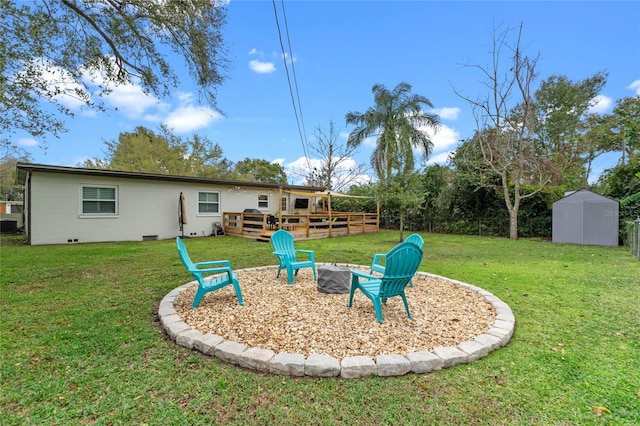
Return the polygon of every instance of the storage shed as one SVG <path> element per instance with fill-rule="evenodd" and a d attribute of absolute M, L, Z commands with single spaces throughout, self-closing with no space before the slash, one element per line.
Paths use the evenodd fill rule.
<path fill-rule="evenodd" d="M 552 242 L 557 243 L 569 243 L 587 245 L 618 246 L 619 214 L 619 203 L 612 199 L 600 195 L 585 189 L 583 189 L 572 193 L 553 203 L 552 224 Z"/>

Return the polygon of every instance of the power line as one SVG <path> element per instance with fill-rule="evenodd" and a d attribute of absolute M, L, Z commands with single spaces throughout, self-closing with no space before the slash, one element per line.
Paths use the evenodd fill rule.
<path fill-rule="evenodd" d="M 306 135 L 306 130 L 304 122 L 304 115 L 303 115 L 298 86 L 296 73 L 295 68 L 295 62 L 293 56 L 293 51 L 291 45 L 286 14 L 284 6 L 284 0 L 281 0 L 285 29 L 291 60 L 291 65 L 294 82 L 295 89 L 298 103 L 298 107 L 300 112 L 300 116 L 304 138 L 304 142 L 308 148 L 308 143 Z"/>
<path fill-rule="evenodd" d="M 287 54 L 285 50 L 282 38 L 282 34 L 279 22 L 275 0 L 272 0 L 277 29 L 279 37 L 280 45 L 290 93 L 297 125 L 304 154 L 309 170 L 311 170 L 311 168 L 307 146 L 304 126 L 304 122 L 302 118 L 302 112 L 297 81 L 295 74 L 295 69 L 293 63 L 293 57 L 288 29 L 286 19 L 286 15 L 284 7 L 284 1 L 282 0 L 282 7 L 288 44 L 290 53 L 292 71 L 294 76 L 294 80 L 296 92 L 296 97 L 294 95 L 287 62 Z M 298 104 L 296 106 L 296 98 L 297 96 Z M 300 116 L 299 118 L 298 111 L 300 109 Z"/>

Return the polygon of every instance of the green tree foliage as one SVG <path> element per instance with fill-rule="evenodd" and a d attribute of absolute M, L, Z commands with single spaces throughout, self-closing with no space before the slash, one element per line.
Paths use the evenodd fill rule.
<path fill-rule="evenodd" d="M 94 159 L 85 161 L 83 167 L 98 168 L 104 168 L 116 170 L 188 176 L 193 176 L 217 178 L 229 178 L 232 170 L 232 163 L 222 156 L 222 150 L 218 144 L 214 144 L 207 139 L 196 135 L 191 139 L 186 139 L 174 135 L 165 127 L 161 127 L 159 134 L 143 127 L 137 127 L 134 132 L 121 133 L 117 140 L 105 142 L 107 154 L 106 159 Z"/>
<path fill-rule="evenodd" d="M 376 194 L 382 205 L 386 216 L 391 216 L 399 228 L 399 241 L 403 241 L 403 235 L 405 228 L 405 218 L 417 212 L 420 208 L 424 200 L 424 195 L 422 191 L 422 185 L 419 173 L 399 173 L 384 181 L 379 181 L 376 187 Z"/>
<path fill-rule="evenodd" d="M 594 100 L 606 83 L 607 73 L 601 72 L 581 81 L 575 82 L 569 80 L 566 76 L 554 75 L 543 81 L 536 92 L 534 105 L 536 122 L 535 135 L 541 145 L 541 152 L 552 152 L 554 165 L 562 173 L 555 176 L 553 183 L 557 184 L 562 181 L 566 184 L 575 188 L 586 187 L 589 170 L 585 166 L 598 149 L 598 140 L 584 137 L 586 126 L 590 123 L 586 119 L 587 112 Z"/>
<path fill-rule="evenodd" d="M 599 184 L 602 190 L 602 194 L 620 201 L 620 216 L 622 222 L 633 220 L 640 216 L 640 197 L 636 196 L 640 193 L 640 179 L 638 175 L 640 172 L 640 161 L 634 159 L 624 164 L 620 164 L 613 168 L 606 171 L 600 179 Z"/>
<path fill-rule="evenodd" d="M 374 96 L 374 105 L 365 112 L 347 112 L 346 117 L 346 124 L 357 126 L 349 135 L 347 142 L 348 146 L 358 146 L 367 138 L 375 136 L 377 140 L 377 145 L 371 157 L 371 163 L 375 170 L 380 181 L 387 181 L 396 173 L 412 173 L 414 169 L 414 148 L 420 149 L 426 160 L 433 150 L 433 144 L 426 129 L 437 131 L 440 127 L 439 118 L 435 115 L 422 111 L 422 107 L 433 107 L 429 99 L 423 96 L 411 93 L 412 86 L 402 81 L 391 91 L 381 84 L 374 85 L 372 89 Z"/>
<path fill-rule="evenodd" d="M 622 98 L 617 101 L 613 113 L 614 118 L 613 122 L 614 128 L 613 132 L 620 136 L 616 139 L 619 142 L 614 146 L 622 155 L 622 162 L 624 165 L 627 161 L 630 163 L 640 161 L 640 96 Z"/>
<path fill-rule="evenodd" d="M 450 156 L 450 163 L 455 171 L 455 175 L 451 183 L 448 209 L 449 215 L 448 232 L 465 234 L 488 235 L 498 235 L 505 236 L 508 228 L 508 216 L 501 193 L 501 178 L 484 160 L 481 147 L 474 138 L 463 142 L 454 154 Z"/>
<path fill-rule="evenodd" d="M 102 104 L 92 94 L 106 95 L 115 84 L 136 83 L 148 92 L 164 98 L 178 82 L 176 70 L 182 64 L 169 61 L 168 52 L 178 53 L 184 60 L 184 64 L 200 90 L 200 95 L 216 110 L 216 88 L 222 83 L 227 65 L 221 32 L 226 20 L 226 9 L 223 2 L 195 0 L 131 1 L 61 0 L 57 1 L 39 0 L 0 0 L 0 7 L 0 118 L 0 132 L 6 139 L 11 132 L 24 131 L 37 138 L 52 134 L 56 136 L 65 129 L 63 115 L 74 115 L 69 101 L 92 108 L 102 108 Z"/>
<path fill-rule="evenodd" d="M 7 141 L 0 141 L 1 154 L 0 159 L 0 196 L 2 200 L 22 200 L 23 194 L 23 190 L 22 186 L 16 184 L 15 180 L 16 170 L 16 164 L 19 162 L 27 162 L 31 161 L 31 157 L 29 153 L 18 147 L 12 145 Z"/>
<path fill-rule="evenodd" d="M 233 169 L 235 178 L 242 180 L 278 184 L 287 184 L 287 174 L 279 163 L 273 163 L 263 159 L 255 159 L 245 158 L 245 159 L 236 163 Z"/>
<path fill-rule="evenodd" d="M 456 178 L 456 173 L 451 167 L 435 164 L 425 168 L 424 172 L 420 175 L 424 199 L 421 207 L 417 214 L 407 218 L 411 228 L 419 230 L 424 230 L 442 232 L 448 232 L 448 223 L 450 222 L 452 201 L 454 197 L 452 190 L 453 184 Z"/>

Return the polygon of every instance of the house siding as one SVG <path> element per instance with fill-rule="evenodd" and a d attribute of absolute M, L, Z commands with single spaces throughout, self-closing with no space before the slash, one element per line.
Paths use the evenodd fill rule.
<path fill-rule="evenodd" d="M 187 222 L 184 226 L 184 236 L 208 236 L 212 234 L 213 222 L 222 222 L 222 212 L 242 211 L 246 208 L 258 208 L 258 194 L 267 194 L 269 198 L 269 209 L 261 209 L 266 213 L 277 212 L 279 201 L 279 190 L 247 186 L 239 188 L 233 185 L 211 185 L 200 182 L 182 182 L 96 176 L 40 172 L 31 174 L 30 215 L 30 243 L 34 245 L 91 242 L 141 241 L 147 237 L 162 239 L 174 238 L 181 235 L 178 219 L 178 200 L 181 192 L 185 195 Z M 103 217 L 88 217 L 82 214 L 81 189 L 82 185 L 117 186 L 118 215 Z M 220 191 L 220 212 L 213 215 L 198 215 L 198 191 Z"/>

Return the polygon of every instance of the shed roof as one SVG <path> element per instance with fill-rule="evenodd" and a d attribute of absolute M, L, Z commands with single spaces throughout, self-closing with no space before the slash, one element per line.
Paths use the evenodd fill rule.
<path fill-rule="evenodd" d="M 564 204 L 575 203 L 582 203 L 586 201 L 593 201 L 606 202 L 618 204 L 618 201 L 605 196 L 603 196 L 592 191 L 585 189 L 581 189 L 570 194 L 554 202 L 553 204 L 560 203 Z"/>
<path fill-rule="evenodd" d="M 24 186 L 28 172 L 38 172 L 68 174 L 91 176 L 95 176 L 149 180 L 157 180 L 175 182 L 181 182 L 196 183 L 214 185 L 231 185 L 245 187 L 292 190 L 305 191 L 324 191 L 324 187 L 282 184 L 274 184 L 258 182 L 216 179 L 203 177 L 183 176 L 159 174 L 122 171 L 114 170 L 83 168 L 29 163 L 18 162 L 16 166 L 16 181 Z"/>

